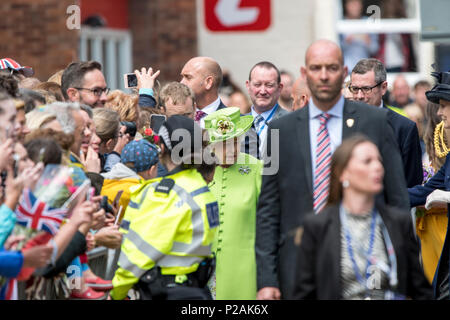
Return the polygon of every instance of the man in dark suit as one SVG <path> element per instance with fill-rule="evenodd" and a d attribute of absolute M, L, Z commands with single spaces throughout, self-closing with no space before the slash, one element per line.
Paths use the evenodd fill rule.
<path fill-rule="evenodd" d="M 420 141 L 416 124 L 407 118 L 392 110 L 383 103 L 382 98 L 387 91 L 386 70 L 383 64 L 378 59 L 362 59 L 357 63 L 352 71 L 351 78 L 351 83 L 349 87 L 350 92 L 352 92 L 354 100 L 361 101 L 374 106 L 388 110 L 388 121 L 393 129 L 401 154 L 403 164 L 404 172 L 408 188 L 422 183 L 423 176 Z"/>
<path fill-rule="evenodd" d="M 363 103 L 346 100 L 341 96 L 341 89 L 347 72 L 339 46 L 329 40 L 319 40 L 311 45 L 306 52 L 305 60 L 306 66 L 301 68 L 302 75 L 306 77 L 311 96 L 307 106 L 270 123 L 267 141 L 267 150 L 273 162 L 278 160 L 279 168 L 277 173 L 263 176 L 262 187 L 257 210 L 256 242 L 255 246 L 257 262 L 258 299 L 291 299 L 294 279 L 297 247 L 293 241 L 299 236 L 295 232 L 302 223 L 305 216 L 312 213 L 315 207 L 319 212 L 327 196 L 329 177 L 329 166 L 322 169 L 323 161 L 331 158 L 331 154 L 343 139 L 357 132 L 365 134 L 377 145 L 383 158 L 385 168 L 384 189 L 384 196 L 387 203 L 393 206 L 409 209 L 409 204 L 405 178 L 403 172 L 401 159 L 392 129 L 387 122 L 387 111 L 374 108 Z M 276 135 L 276 129 L 279 135 L 278 154 L 271 154 L 272 149 L 277 150 L 276 146 L 272 147 L 271 135 Z M 324 153 L 318 147 L 329 153 L 322 159 Z M 313 190 L 321 190 L 314 194 Z"/>
<path fill-rule="evenodd" d="M 247 131 L 245 138 L 241 146 L 241 151 L 249 154 L 259 159 L 263 159 L 267 133 L 268 123 L 290 113 L 277 104 L 284 84 L 281 83 L 281 74 L 277 67 L 270 62 L 262 61 L 252 67 L 249 74 L 249 79 L 245 82 L 252 104 L 250 116 L 251 114 L 254 118 L 251 130 Z"/>
<path fill-rule="evenodd" d="M 208 57 L 194 57 L 187 62 L 182 69 L 181 74 L 181 83 L 187 85 L 193 92 L 195 97 L 196 107 L 195 121 L 200 124 L 201 127 L 204 128 L 204 122 L 203 118 L 207 115 L 226 107 L 219 97 L 219 90 L 223 77 L 221 68 L 217 62 L 213 59 Z"/>

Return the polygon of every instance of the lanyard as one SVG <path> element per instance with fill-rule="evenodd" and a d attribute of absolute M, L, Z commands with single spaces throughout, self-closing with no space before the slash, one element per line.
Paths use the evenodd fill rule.
<path fill-rule="evenodd" d="M 353 269 L 358 282 L 362 285 L 367 288 L 367 280 L 370 275 L 368 271 L 371 264 L 371 258 L 374 244 L 375 234 L 375 230 L 377 219 L 377 214 L 375 210 L 372 211 L 371 225 L 370 228 L 371 230 L 369 238 L 369 247 L 366 254 L 367 263 L 366 268 L 366 273 L 365 277 L 366 281 L 362 278 L 355 260 L 353 248 L 352 244 L 352 240 L 347 223 L 346 216 L 344 212 L 343 207 L 340 211 L 340 218 L 342 225 L 344 229 L 344 233 L 346 238 L 347 249 L 351 260 Z"/>
<path fill-rule="evenodd" d="M 396 257 L 393 245 L 391 240 L 387 229 L 384 223 L 381 218 L 381 227 L 384 238 L 385 243 L 390 263 L 390 267 L 389 278 L 391 289 L 395 290 L 398 284 L 397 269 L 397 264 Z"/>
<path fill-rule="evenodd" d="M 390 290 L 386 291 L 386 299 L 389 300 L 396 298 L 394 293 L 398 285 L 397 268 L 397 263 L 394 248 L 388 232 L 387 228 L 382 219 L 374 209 L 372 213 L 371 231 L 368 251 L 366 255 L 367 258 L 366 281 L 369 275 L 367 272 L 370 265 L 379 265 L 380 267 L 389 277 Z M 375 258 L 370 256 L 373 249 L 376 223 L 379 219 L 380 225 L 389 259 L 390 267 L 380 263 L 377 263 Z M 351 234 L 350 236 L 346 217 L 344 211 L 345 210 L 341 205 L 340 218 L 345 234 L 347 242 L 347 249 L 349 253 L 354 271 L 358 282 L 367 288 L 367 285 L 363 281 L 358 269 L 354 256 L 351 241 Z"/>
<path fill-rule="evenodd" d="M 268 117 L 264 122 L 264 123 L 261 127 L 259 131 L 257 133 L 258 137 L 260 135 L 266 124 L 270 121 L 278 107 L 278 105 L 277 103 L 271 112 Z"/>

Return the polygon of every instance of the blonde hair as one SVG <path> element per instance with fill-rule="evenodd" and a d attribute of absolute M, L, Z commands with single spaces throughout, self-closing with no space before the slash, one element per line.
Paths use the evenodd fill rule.
<path fill-rule="evenodd" d="M 31 130 L 35 130 L 40 128 L 46 124 L 52 121 L 57 119 L 56 115 L 53 113 L 36 109 L 29 112 L 25 114 L 27 127 Z"/>
<path fill-rule="evenodd" d="M 62 75 L 64 71 L 64 69 L 61 69 L 51 76 L 47 81 L 48 82 L 54 82 L 61 86 L 61 81 Z"/>
<path fill-rule="evenodd" d="M 194 102 L 195 100 L 194 95 L 191 89 L 185 85 L 178 82 L 172 82 L 165 85 L 161 90 L 159 97 L 160 106 L 164 107 L 166 110 L 166 104 L 171 98 L 174 105 L 183 105 L 189 97 L 192 101 L 192 105 L 194 108 Z"/>
<path fill-rule="evenodd" d="M 93 111 L 93 119 L 96 129 L 96 133 L 100 138 L 102 142 L 106 142 L 110 139 L 114 139 L 117 137 L 120 123 L 119 124 L 120 119 L 118 113 L 113 110 L 105 108 L 95 108 Z"/>
<path fill-rule="evenodd" d="M 45 99 L 46 104 L 50 104 L 58 101 L 55 96 L 51 92 L 41 89 L 36 89 L 32 90 L 42 95 Z"/>
<path fill-rule="evenodd" d="M 42 82 L 38 79 L 33 77 L 27 77 L 29 78 L 25 78 L 18 83 L 18 87 L 28 89 L 33 90 Z"/>
<path fill-rule="evenodd" d="M 120 121 L 136 122 L 138 118 L 138 112 L 139 114 L 138 105 L 138 95 L 130 95 L 123 92 L 119 90 L 112 90 L 108 95 L 105 105 L 106 108 L 116 111 L 120 117 Z"/>
<path fill-rule="evenodd" d="M 64 102 L 64 99 L 60 85 L 54 82 L 42 82 L 33 89 L 37 91 L 41 92 L 41 90 L 45 91 L 56 99 L 56 101 Z"/>

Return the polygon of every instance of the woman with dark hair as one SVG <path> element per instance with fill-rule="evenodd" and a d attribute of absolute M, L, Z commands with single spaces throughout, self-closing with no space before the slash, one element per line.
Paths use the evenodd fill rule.
<path fill-rule="evenodd" d="M 34 163 L 43 162 L 44 165 L 51 164 L 61 164 L 62 158 L 62 150 L 60 146 L 53 139 L 47 138 L 42 138 L 36 139 L 30 141 L 23 146 L 27 149 L 28 156 Z"/>
<path fill-rule="evenodd" d="M 165 177 L 147 181 L 134 190 L 121 224 L 121 231 L 125 234 L 121 249 L 118 268 L 113 279 L 114 288 L 111 292 L 111 297 L 116 300 L 121 300 L 127 297 L 128 292 L 135 284 L 138 289 L 140 299 L 161 299 L 165 300 L 194 299 L 212 299 L 206 285 L 211 272 L 211 245 L 219 219 L 218 204 L 207 186 L 214 175 L 214 158 L 210 158 L 210 165 L 206 161 L 202 144 L 202 130 L 193 120 L 183 116 L 175 115 L 165 121 L 158 132 L 162 142 L 159 159 L 169 171 Z"/>
<path fill-rule="evenodd" d="M 294 292 L 296 299 L 379 299 L 428 299 L 432 297 L 431 288 L 427 282 L 418 260 L 419 248 L 415 238 L 410 214 L 387 206 L 375 200 L 376 196 L 382 191 L 384 171 L 380 154 L 375 144 L 362 135 L 356 135 L 343 141 L 342 145 L 338 147 L 332 157 L 331 168 L 330 193 L 326 209 L 316 215 L 312 214 L 305 219 L 297 260 L 298 264 Z"/>

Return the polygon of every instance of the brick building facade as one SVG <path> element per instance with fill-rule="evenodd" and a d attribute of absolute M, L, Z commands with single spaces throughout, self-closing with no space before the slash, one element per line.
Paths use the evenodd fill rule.
<path fill-rule="evenodd" d="M 161 71 L 160 81 L 175 80 L 180 80 L 179 75 L 182 67 L 186 61 L 192 57 L 197 55 L 197 45 L 196 0 L 154 0 L 150 1 L 136 0 L 130 0 L 129 5 L 129 19 L 130 27 L 133 37 L 133 63 L 135 67 L 146 66 L 151 66 Z"/>
<path fill-rule="evenodd" d="M 71 61 L 77 59 L 78 37 L 79 31 L 66 29 L 66 20 L 68 16 L 66 12 L 67 7 L 74 4 L 74 0 L 5 0 L 0 2 L 0 32 L 1 36 L 0 47 L 0 54 L 1 58 L 6 57 L 13 58 L 21 64 L 33 67 L 35 71 L 35 76 L 44 81 L 57 71 L 65 67 Z"/>
<path fill-rule="evenodd" d="M 106 17 L 106 27 L 115 27 L 127 29 L 131 32 L 132 39 L 132 53 L 133 69 L 145 66 L 151 66 L 161 70 L 159 81 L 178 80 L 180 71 L 184 63 L 193 56 L 197 55 L 196 0 L 190 0 L 39 0 L 1 0 L 0 5 L 0 31 L 2 38 L 0 45 L 0 58 L 7 57 L 13 58 L 23 65 L 32 66 L 35 71 L 35 76 L 44 81 L 57 71 L 66 67 L 68 63 L 78 60 L 80 41 L 80 30 L 69 30 L 65 24 L 70 15 L 66 11 L 69 5 L 80 5 L 82 20 L 84 15 L 83 10 Z M 120 24 L 115 21 L 121 19 Z"/>

